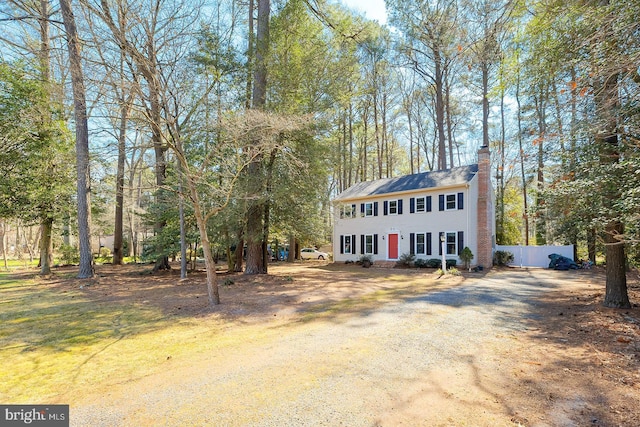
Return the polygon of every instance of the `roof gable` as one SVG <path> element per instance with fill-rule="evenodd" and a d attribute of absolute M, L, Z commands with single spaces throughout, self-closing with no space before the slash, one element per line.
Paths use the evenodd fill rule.
<path fill-rule="evenodd" d="M 438 171 L 434 171 L 396 177 L 363 182 L 358 183 L 350 187 L 338 195 L 335 200 L 344 200 L 395 193 L 404 192 L 422 189 L 432 189 L 440 187 L 446 187 L 466 184 L 475 176 L 478 171 L 478 164 L 471 165 Z"/>

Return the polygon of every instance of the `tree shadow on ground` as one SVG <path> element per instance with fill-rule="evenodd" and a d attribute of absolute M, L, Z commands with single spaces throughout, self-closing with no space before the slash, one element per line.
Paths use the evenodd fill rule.
<path fill-rule="evenodd" d="M 521 354 L 508 355 L 519 361 L 520 368 L 511 373 L 518 386 L 512 398 L 517 408 L 531 408 L 522 412 L 525 426 L 540 423 L 552 425 L 640 426 L 640 416 L 634 403 L 640 401 L 640 309 L 636 306 L 628 310 L 612 309 L 602 306 L 605 279 L 603 270 L 566 272 L 545 271 L 540 285 L 547 288 L 545 292 L 520 296 L 528 306 L 522 313 L 520 323 L 522 327 L 517 336 L 526 345 Z M 640 287 L 635 273 L 629 273 L 629 293 L 633 301 L 640 301 Z M 529 398 L 533 395 L 547 395 L 547 401 L 534 406 Z"/>

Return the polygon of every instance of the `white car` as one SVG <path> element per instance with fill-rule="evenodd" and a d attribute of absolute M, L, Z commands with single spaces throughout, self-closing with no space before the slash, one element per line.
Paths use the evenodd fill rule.
<path fill-rule="evenodd" d="M 316 259 L 323 260 L 328 259 L 328 254 L 324 252 L 319 251 L 313 248 L 302 248 L 300 254 L 301 259 Z"/>

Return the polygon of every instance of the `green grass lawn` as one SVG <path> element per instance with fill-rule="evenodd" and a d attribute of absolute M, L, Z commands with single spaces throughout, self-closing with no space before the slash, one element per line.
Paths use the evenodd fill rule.
<path fill-rule="evenodd" d="M 15 404 L 68 404 L 87 394 L 107 392 L 110 387 L 169 369 L 176 363 L 190 363 L 200 358 L 208 358 L 218 350 L 237 346 L 247 342 L 258 343 L 276 339 L 282 332 L 283 322 L 292 327 L 368 312 L 385 303 L 406 299 L 428 287 L 436 289 L 436 279 L 418 275 L 397 274 L 391 271 L 357 269 L 335 270 L 336 279 L 346 283 L 363 278 L 377 284 L 363 293 L 340 297 L 328 302 L 320 302 L 293 321 L 273 317 L 273 322 L 247 322 L 244 318 L 230 319 L 214 314 L 178 315 L 140 298 L 103 297 L 112 285 L 107 276 L 99 277 L 99 284 L 78 280 L 69 273 L 59 271 L 50 279 L 39 278 L 37 267 L 18 272 L 0 272 L 0 402 Z M 287 268 L 299 268 L 294 266 L 283 266 L 286 280 L 272 288 L 280 290 L 283 283 L 300 283 L 301 289 L 308 284 L 310 291 L 319 286 L 313 267 L 302 276 L 296 276 L 295 282 Z M 282 298 L 286 297 L 287 288 L 281 288 Z M 321 285 L 315 292 L 325 292 Z"/>
<path fill-rule="evenodd" d="M 88 299 L 81 289 L 49 286 L 33 279 L 14 279 L 6 273 L 0 273 L 0 401 L 7 403 L 68 403 L 73 396 L 96 387 L 123 382 L 158 371 L 169 359 L 203 352 L 212 346 L 225 345 L 225 339 L 208 340 L 222 330 L 217 319 L 174 318 L 146 304 L 123 301 L 96 303 Z"/>
<path fill-rule="evenodd" d="M 39 259 L 35 259 L 31 261 L 27 258 L 25 258 L 20 260 L 16 259 L 7 259 L 6 264 L 7 268 L 11 270 L 29 268 L 38 266 Z M 0 260 L 0 271 L 4 269 L 5 265 L 4 260 Z"/>

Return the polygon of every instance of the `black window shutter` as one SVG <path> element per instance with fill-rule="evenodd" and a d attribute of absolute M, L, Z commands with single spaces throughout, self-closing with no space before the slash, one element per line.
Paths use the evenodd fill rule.
<path fill-rule="evenodd" d="M 463 209 L 464 194 L 463 192 L 459 192 L 457 196 L 458 205 L 458 209 L 461 210 Z"/>
<path fill-rule="evenodd" d="M 352 205 L 352 217 L 355 217 L 356 215 L 356 204 L 352 204 L 351 207 Z"/>
<path fill-rule="evenodd" d="M 459 256 L 460 255 L 464 246 L 464 233 L 463 231 L 459 231 L 458 234 L 458 246 L 457 250 Z"/>
<path fill-rule="evenodd" d="M 411 214 L 415 213 L 415 198 L 410 198 L 410 212 Z"/>
<path fill-rule="evenodd" d="M 378 202 L 374 202 L 373 206 L 374 216 L 378 216 Z"/>
<path fill-rule="evenodd" d="M 398 214 L 402 214 L 403 212 L 403 201 L 404 200 L 400 199 L 398 201 Z"/>
<path fill-rule="evenodd" d="M 360 207 L 361 216 L 364 216 L 365 214 L 365 205 L 366 204 L 362 203 L 361 202 Z"/>
<path fill-rule="evenodd" d="M 437 244 L 438 242 L 438 251 L 439 255 L 442 255 L 442 240 L 441 240 L 444 235 L 444 232 L 440 232 L 439 234 L 439 238 Z"/>
<path fill-rule="evenodd" d="M 356 247 L 356 234 L 352 235 L 351 246 L 352 246 L 351 250 L 351 254 L 357 254 Z"/>
<path fill-rule="evenodd" d="M 383 204 L 383 215 L 388 215 L 388 201 L 384 201 Z"/>
<path fill-rule="evenodd" d="M 427 196 L 426 199 L 426 210 L 427 212 L 431 212 L 432 210 L 432 196 Z"/>
<path fill-rule="evenodd" d="M 373 238 L 374 254 L 378 254 L 378 235 L 374 233 Z"/>
<path fill-rule="evenodd" d="M 340 254 L 343 254 L 344 252 L 344 236 L 341 235 L 340 238 Z"/>
<path fill-rule="evenodd" d="M 439 211 L 444 211 L 445 207 L 445 196 L 441 194 L 440 196 L 439 194 Z"/>
<path fill-rule="evenodd" d="M 364 254 L 365 248 L 365 236 L 363 235 L 361 235 L 361 246 L 360 253 L 363 254 Z"/>
<path fill-rule="evenodd" d="M 415 241 L 415 233 L 410 233 L 410 255 L 414 255 L 415 253 L 415 247 L 414 249 Z"/>
<path fill-rule="evenodd" d="M 427 234 L 426 232 L 426 253 L 427 255 L 431 255 L 432 253 L 432 233 L 428 232 Z"/>

